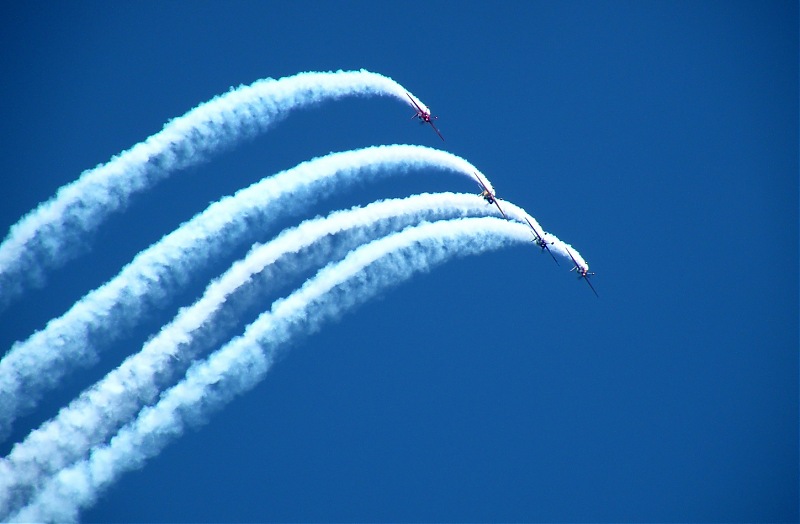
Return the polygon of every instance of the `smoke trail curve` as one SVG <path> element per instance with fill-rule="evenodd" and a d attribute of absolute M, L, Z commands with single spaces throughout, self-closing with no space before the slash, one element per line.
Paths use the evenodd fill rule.
<path fill-rule="evenodd" d="M 275 360 L 280 345 L 299 335 L 317 331 L 323 322 L 333 319 L 385 289 L 456 256 L 465 256 L 530 240 L 530 230 L 523 225 L 489 217 L 485 218 L 469 218 L 422 224 L 374 241 L 351 252 L 342 261 L 329 264 L 289 296 L 273 303 L 272 308 L 247 327 L 243 335 L 235 338 L 204 361 L 191 367 L 184 380 L 164 392 L 157 404 L 143 409 L 134 421 L 122 428 L 107 445 L 94 449 L 89 458 L 61 471 L 52 478 L 29 505 L 12 517 L 12 521 L 76 520 L 80 509 L 90 506 L 101 492 L 125 472 L 143 466 L 145 460 L 156 455 L 172 440 L 181 435 L 187 422 L 203 419 L 238 395 L 250 389 L 263 378 Z"/>
<path fill-rule="evenodd" d="M 109 215 L 123 208 L 132 195 L 149 188 L 173 171 L 201 162 L 211 153 L 228 147 L 242 139 L 252 137 L 266 130 L 293 110 L 349 96 L 391 96 L 408 105 L 407 90 L 390 78 L 364 70 L 329 72 L 307 72 L 279 79 L 263 79 L 247 86 L 241 86 L 200 105 L 167 123 L 162 130 L 93 169 L 83 172 L 77 180 L 60 188 L 55 196 L 41 204 L 14 224 L 0 246 L 0 312 L 31 285 L 42 286 L 47 269 L 59 266 L 78 254 L 78 246 L 86 243 L 85 234 L 95 229 Z"/>
<path fill-rule="evenodd" d="M 100 444 L 144 406 L 153 402 L 161 390 L 173 381 L 174 376 L 185 369 L 184 363 L 194 359 L 200 349 L 190 345 L 194 332 L 202 326 L 205 333 L 225 336 L 215 315 L 237 289 L 250 283 L 251 278 L 288 253 L 295 253 L 329 235 L 347 231 L 349 246 L 357 246 L 403 227 L 425 220 L 497 214 L 496 207 L 487 205 L 481 197 L 471 194 L 438 193 L 416 195 L 402 199 L 391 199 L 332 213 L 328 217 L 311 219 L 284 231 L 269 243 L 255 246 L 245 258 L 233 264 L 229 270 L 208 285 L 202 297 L 189 307 L 185 308 L 137 353 L 127 358 L 120 366 L 59 411 L 58 415 L 33 432 L 23 441 L 15 445 L 7 457 L 0 461 L 0 519 L 4 518 L 52 473 L 84 457 L 90 448 Z M 328 248 L 324 245 L 303 255 L 304 266 L 315 266 L 331 260 Z M 523 210 L 507 202 L 507 212 L 511 217 L 528 216 Z M 280 274 L 280 279 L 284 281 L 302 266 Z"/>
<path fill-rule="evenodd" d="M 463 158 L 438 150 L 412 145 L 389 145 L 331 154 L 302 163 L 295 167 L 264 179 L 215 203 L 152 246 L 141 252 L 110 281 L 84 296 L 63 315 L 48 322 L 47 326 L 22 342 L 15 343 L 0 363 L 0 440 L 7 436 L 16 417 L 36 405 L 44 392 L 54 387 L 68 371 L 77 366 L 87 366 L 98 358 L 91 340 L 101 334 L 104 341 L 111 342 L 132 326 L 147 312 L 163 306 L 170 295 L 186 286 L 191 275 L 216 257 L 244 242 L 251 243 L 279 215 L 299 212 L 322 198 L 363 178 L 371 179 L 427 168 L 457 173 L 472 179 L 477 174 L 491 188 L 484 175 Z"/>

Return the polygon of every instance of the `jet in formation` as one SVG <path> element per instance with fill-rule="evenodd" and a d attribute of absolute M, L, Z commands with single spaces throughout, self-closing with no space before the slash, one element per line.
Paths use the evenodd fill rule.
<path fill-rule="evenodd" d="M 438 116 L 432 116 L 430 112 L 421 108 L 417 102 L 412 98 L 410 94 L 406 93 L 414 108 L 416 112 L 411 118 L 416 118 L 420 119 L 420 124 L 428 123 L 442 140 L 443 141 L 445 140 L 441 133 L 436 127 L 433 122 L 433 120 L 438 119 Z"/>
<path fill-rule="evenodd" d="M 432 121 L 439 117 L 431 115 L 430 111 L 424 109 L 413 99 L 409 93 L 406 94 L 415 110 L 415 114 L 411 118 L 418 118 L 421 124 L 430 124 L 432 128 L 444 142 L 444 138 Z M 572 254 L 569 248 L 565 248 L 573 263 L 574 267 L 569 271 L 575 271 L 579 279 L 584 279 L 587 283 L 595 295 L 600 298 L 589 277 L 596 273 L 589 272 L 587 265 L 579 263 Z M 499 200 L 493 192 L 489 190 L 486 185 L 479 176 L 475 173 L 476 180 L 480 187 L 481 191 L 480 196 L 485 199 L 488 204 L 494 204 L 504 219 L 508 220 L 508 217 L 500 205 Z M 547 242 L 544 237 L 528 218 L 524 217 L 534 236 L 534 243 L 541 248 L 542 252 L 546 249 L 558 266 L 560 264 L 549 247 L 554 242 Z"/>
<path fill-rule="evenodd" d="M 589 277 L 596 274 L 588 271 L 588 266 L 580 264 L 575 258 L 572 254 L 568 247 L 567 252 L 574 263 L 574 267 L 569 271 L 576 271 L 579 279 L 584 279 L 597 297 L 600 298 L 597 292 L 590 281 Z"/>
<path fill-rule="evenodd" d="M 554 242 L 548 242 L 543 239 L 543 234 L 539 232 L 526 216 L 525 220 L 531 229 L 534 236 L 534 243 L 540 247 L 542 251 L 546 250 L 551 256 L 558 266 L 560 265 L 552 252 L 549 247 Z"/>
<path fill-rule="evenodd" d="M 476 180 L 481 188 L 480 196 L 489 204 L 494 204 L 498 209 L 502 216 L 507 220 L 509 219 L 501 207 L 496 196 L 491 192 L 483 182 L 479 176 L 475 173 Z"/>

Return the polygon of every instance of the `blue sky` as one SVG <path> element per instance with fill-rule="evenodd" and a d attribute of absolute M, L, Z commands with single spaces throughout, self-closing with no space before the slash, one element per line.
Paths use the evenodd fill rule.
<path fill-rule="evenodd" d="M 599 299 L 571 274 L 531 248 L 520 247 L 454 261 L 403 284 L 295 345 L 260 385 L 105 492 L 84 521 L 795 521 L 798 514 L 798 7 L 788 2 L 619 2 L 412 3 L 312 2 L 3 4 L 2 59 L 6 73 L 1 164 L 5 179 L 0 218 L 5 229 L 76 176 L 158 131 L 164 123 L 233 86 L 307 71 L 364 68 L 390 76 L 430 105 L 447 142 L 410 122 L 408 108 L 388 99 L 351 99 L 296 113 L 270 131 L 138 195 L 96 233 L 89 254 L 52 273 L 44 289 L 30 292 L 0 316 L 2 347 L 25 338 L 111 276 L 140 251 L 220 197 L 314 156 L 377 144 L 411 143 L 443 148 L 469 160 L 489 176 L 499 195 L 525 208 L 547 229 L 578 248 L 595 272 Z M 105 354 L 98 366 L 71 377 L 20 425 L 2 452 L 133 351 L 202 290 L 211 273 Z M 354 189 L 313 209 L 308 216 L 379 198 L 437 190 L 474 191 L 466 180 L 419 174 Z M 216 268 L 218 274 L 247 250 L 244 246 Z"/>

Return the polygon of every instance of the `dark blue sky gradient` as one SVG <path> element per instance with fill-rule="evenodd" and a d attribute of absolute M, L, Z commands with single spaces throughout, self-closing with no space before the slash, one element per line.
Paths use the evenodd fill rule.
<path fill-rule="evenodd" d="M 0 316 L 1 347 L 26 337 L 114 274 L 137 253 L 220 197 L 314 156 L 376 144 L 413 143 L 442 148 L 464 157 L 486 173 L 501 196 L 527 209 L 549 231 L 577 247 L 595 272 L 599 297 L 531 246 L 453 261 L 392 290 L 295 345 L 260 385 L 115 485 L 82 518 L 91 521 L 797 521 L 798 506 L 798 5 L 792 2 L 415 2 L 149 2 L 7 3 L 0 5 L 3 93 L 0 224 L 6 228 L 79 174 L 158 131 L 164 123 L 235 85 L 312 70 L 364 68 L 393 77 L 432 107 L 447 143 L 409 121 L 410 109 L 387 99 L 346 100 L 291 115 L 271 132 L 181 173 L 134 199 L 87 241 L 91 253 L 52 273 L 45 289 L 30 292 Z M 106 350 L 99 366 L 72 376 L 33 414 L 21 420 L 14 442 L 122 360 L 248 249 L 243 245 L 124 341 Z M 474 191 L 466 179 L 421 173 L 357 188 L 309 210 L 307 217 L 378 198 L 438 190 Z"/>

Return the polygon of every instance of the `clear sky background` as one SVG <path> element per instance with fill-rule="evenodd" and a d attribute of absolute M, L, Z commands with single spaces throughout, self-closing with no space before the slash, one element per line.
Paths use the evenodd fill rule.
<path fill-rule="evenodd" d="M 599 297 L 532 245 L 454 261 L 396 288 L 295 345 L 260 385 L 113 486 L 83 518 L 88 521 L 792 521 L 798 520 L 798 7 L 796 2 L 410 2 L 278 2 L 3 3 L 0 7 L 3 117 L 0 121 L 2 182 L 0 224 L 4 230 L 81 173 L 160 130 L 164 123 L 231 87 L 304 71 L 364 68 L 390 76 L 430 105 L 447 142 L 409 120 L 410 109 L 389 99 L 349 99 L 293 114 L 267 134 L 181 173 L 134 199 L 98 231 L 89 254 L 52 273 L 45 289 L 30 292 L 0 316 L 0 342 L 6 350 L 118 272 L 134 255 L 224 195 L 315 156 L 378 144 L 411 143 L 446 149 L 469 160 L 489 176 L 499 195 L 525 208 L 549 231 L 577 247 L 595 272 Z M 131 337 L 104 352 L 100 366 L 72 376 L 20 425 L 2 452 L 123 359 L 201 292 L 210 274 L 190 292 L 169 301 Z M 423 173 L 357 188 L 309 211 L 309 216 L 377 198 L 440 190 L 473 192 L 468 180 Z M 247 251 L 244 247 L 214 268 L 218 274 Z"/>

